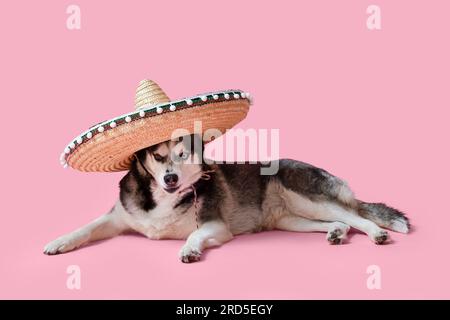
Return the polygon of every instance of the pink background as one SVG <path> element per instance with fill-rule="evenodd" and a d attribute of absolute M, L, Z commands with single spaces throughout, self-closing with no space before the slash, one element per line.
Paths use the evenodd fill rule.
<path fill-rule="evenodd" d="M 449 85 L 450 63 L 448 1 L 221 1 L 78 1 L 73 2 L 81 7 L 82 30 L 70 31 L 66 27 L 68 1 L 2 1 L 0 5 L 0 66 L 2 123 L 0 127 L 2 139 L 0 298 L 328 298 L 450 298 L 448 242 L 450 221 L 448 206 L 449 161 Z M 242 236 L 219 249 L 211 250 L 200 264 L 184 265 L 176 257 L 182 241 L 153 241 L 137 236 L 123 236 L 64 255 L 49 257 L 41 254 L 45 243 L 91 220 L 110 209 L 118 194 L 117 184 L 123 174 L 87 174 L 61 168 L 58 157 L 67 142 L 92 124 L 133 109 L 134 89 L 140 80 L 147 77 L 157 80 L 173 99 L 212 90 L 239 88 L 253 93 L 255 104 L 240 128 L 281 128 L 281 156 L 296 158 L 322 167 L 347 180 L 360 198 L 370 201 L 384 201 L 407 212 L 417 230 L 408 236 L 391 233 L 394 244 L 376 247 L 362 234 L 354 234 L 346 246 L 328 246 L 324 234 L 274 232 Z M 382 31 L 369 31 L 366 27 L 366 9 L 371 3 L 381 6 Z M 66 267 L 73 264 L 81 267 L 81 290 L 67 290 L 66 285 Z M 373 264 L 379 265 L 382 273 L 382 290 L 368 290 L 366 268 Z"/>

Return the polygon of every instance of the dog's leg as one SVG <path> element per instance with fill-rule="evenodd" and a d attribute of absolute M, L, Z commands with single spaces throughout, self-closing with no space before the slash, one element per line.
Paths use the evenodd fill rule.
<path fill-rule="evenodd" d="M 182 262 L 187 263 L 194 262 L 200 260 L 201 255 L 204 249 L 214 246 L 219 246 L 224 243 L 232 239 L 233 237 L 227 226 L 223 221 L 219 220 L 212 220 L 204 223 L 195 231 L 189 235 L 185 244 L 180 251 L 179 255 Z"/>
<path fill-rule="evenodd" d="M 388 233 L 373 222 L 360 216 L 354 209 L 332 201 L 324 200 L 313 201 L 302 195 L 293 191 L 287 190 L 285 192 L 286 206 L 291 213 L 301 217 L 313 220 L 329 221 L 330 222 L 338 221 L 346 224 L 367 234 L 371 240 L 377 244 L 383 244 L 388 238 Z"/>
<path fill-rule="evenodd" d="M 347 224 L 367 234 L 372 241 L 377 244 L 382 244 L 389 239 L 388 232 L 379 227 L 378 225 L 371 221 L 360 216 L 355 210 L 348 208 L 342 207 L 341 205 L 334 203 L 327 203 L 323 204 L 324 210 L 321 210 L 321 214 L 323 220 L 332 221 L 339 221 Z"/>
<path fill-rule="evenodd" d="M 285 216 L 278 220 L 275 227 L 280 230 L 299 232 L 327 232 L 326 240 L 331 244 L 342 244 L 345 239 L 350 228 L 348 225 L 340 222 L 328 222 L 313 220 L 291 215 Z"/>
<path fill-rule="evenodd" d="M 114 213 L 114 208 L 111 212 L 104 215 L 86 225 L 47 244 L 44 249 L 44 253 L 50 255 L 58 254 L 70 251 L 75 249 L 90 242 L 113 237 L 125 231 L 126 227 L 120 220 L 121 219 Z"/>

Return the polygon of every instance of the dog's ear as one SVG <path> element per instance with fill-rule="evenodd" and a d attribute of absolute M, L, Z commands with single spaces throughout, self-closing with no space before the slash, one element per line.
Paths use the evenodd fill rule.
<path fill-rule="evenodd" d="M 147 150 L 148 148 L 144 149 L 142 149 L 136 152 L 135 154 L 138 159 L 142 162 L 145 162 L 147 154 Z"/>

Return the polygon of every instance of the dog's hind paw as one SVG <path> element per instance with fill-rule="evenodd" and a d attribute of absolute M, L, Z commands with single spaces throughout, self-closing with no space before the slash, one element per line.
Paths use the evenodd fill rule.
<path fill-rule="evenodd" d="M 379 245 L 382 244 L 386 243 L 389 239 L 389 235 L 387 231 L 380 229 L 380 230 L 370 236 L 371 239 L 374 243 Z"/>
<path fill-rule="evenodd" d="M 348 232 L 350 228 L 350 226 L 340 222 L 334 222 L 328 232 L 326 238 L 329 243 L 333 245 L 342 244 L 346 238 Z"/>
<path fill-rule="evenodd" d="M 180 259 L 183 263 L 190 263 L 199 261 L 201 257 L 201 252 L 188 246 L 184 246 L 181 250 L 179 255 Z"/>

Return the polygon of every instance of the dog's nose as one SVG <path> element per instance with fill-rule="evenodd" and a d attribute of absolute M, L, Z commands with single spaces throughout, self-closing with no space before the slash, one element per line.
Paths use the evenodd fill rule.
<path fill-rule="evenodd" d="M 175 186 L 178 181 L 178 175 L 176 174 L 166 174 L 164 177 L 164 181 L 167 185 L 168 186 Z"/>

